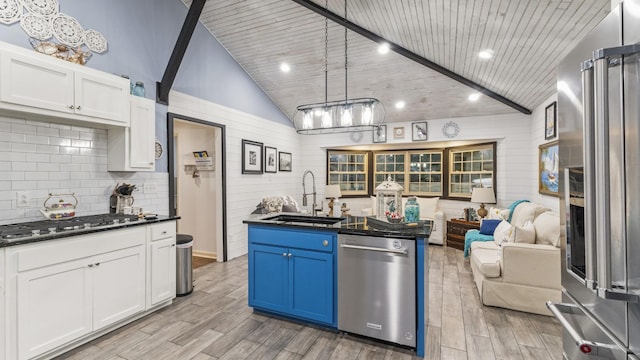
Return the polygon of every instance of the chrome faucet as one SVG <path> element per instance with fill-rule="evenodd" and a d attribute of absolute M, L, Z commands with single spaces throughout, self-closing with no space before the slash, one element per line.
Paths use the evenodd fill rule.
<path fill-rule="evenodd" d="M 313 194 L 312 215 L 316 216 L 319 209 L 317 207 L 316 191 L 315 178 L 314 174 L 309 170 L 306 170 L 303 175 L 302 186 L 303 184 L 303 206 L 307 206 L 307 195 L 311 194 L 312 196 Z M 306 193 L 305 179 L 308 173 L 309 174 L 310 174 L 312 178 L 312 193 Z"/>

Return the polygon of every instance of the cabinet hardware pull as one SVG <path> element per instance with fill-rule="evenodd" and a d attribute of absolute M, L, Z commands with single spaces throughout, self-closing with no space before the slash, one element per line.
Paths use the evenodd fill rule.
<path fill-rule="evenodd" d="M 328 240 L 323 240 L 322 245 L 326 247 L 326 245 L 327 247 L 329 243 Z"/>
<path fill-rule="evenodd" d="M 285 257 L 287 256 L 287 253 L 283 253 L 282 256 Z"/>
<path fill-rule="evenodd" d="M 90 267 L 90 268 L 94 266 L 93 264 L 89 264 L 88 267 Z"/>
<path fill-rule="evenodd" d="M 77 110 L 81 110 L 81 106 L 79 104 L 76 108 Z"/>
<path fill-rule="evenodd" d="M 170 246 L 174 247 L 177 245 L 173 244 Z"/>
<path fill-rule="evenodd" d="M 100 264 L 100 262 L 99 262 L 95 264 L 95 266 L 99 266 Z"/>
<path fill-rule="evenodd" d="M 292 254 L 290 253 L 289 252 L 287 256 L 290 258 L 292 257 Z"/>
<path fill-rule="evenodd" d="M 70 109 L 74 109 L 74 105 L 69 105 L 68 108 Z"/>
<path fill-rule="evenodd" d="M 162 230 L 161 235 L 166 235 L 167 233 L 167 231 L 163 231 Z"/>

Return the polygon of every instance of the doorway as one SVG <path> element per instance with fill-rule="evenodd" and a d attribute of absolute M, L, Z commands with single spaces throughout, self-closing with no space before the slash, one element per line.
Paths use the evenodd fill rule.
<path fill-rule="evenodd" d="M 192 235 L 194 240 L 193 251 L 193 267 L 215 261 L 227 262 L 226 176 L 225 171 L 225 125 L 210 122 L 173 113 L 167 113 L 168 131 L 167 142 L 169 167 L 169 210 L 171 215 L 182 217 L 177 222 L 178 233 Z"/>

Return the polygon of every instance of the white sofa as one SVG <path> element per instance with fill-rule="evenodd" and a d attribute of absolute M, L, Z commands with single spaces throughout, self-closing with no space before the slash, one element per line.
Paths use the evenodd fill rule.
<path fill-rule="evenodd" d="M 420 220 L 432 220 L 433 224 L 430 237 L 428 242 L 432 244 L 443 244 L 445 227 L 445 218 L 443 212 L 437 209 L 439 197 L 423 198 L 416 197 L 420 207 Z M 369 208 L 362 209 L 363 213 L 367 213 L 375 216 L 377 212 L 376 196 L 371 196 L 371 207 Z M 403 208 L 404 210 L 408 198 L 403 197 Z"/>
<path fill-rule="evenodd" d="M 515 208 L 510 225 L 521 227 L 528 221 L 532 221 L 535 232 L 535 243 L 506 242 L 499 245 L 496 241 L 478 242 L 471 243 L 470 263 L 473 275 L 482 303 L 486 305 L 551 316 L 545 305 L 546 301 L 560 302 L 561 298 L 560 223 L 558 214 L 553 213 L 539 205 L 529 202 L 520 204 Z"/>

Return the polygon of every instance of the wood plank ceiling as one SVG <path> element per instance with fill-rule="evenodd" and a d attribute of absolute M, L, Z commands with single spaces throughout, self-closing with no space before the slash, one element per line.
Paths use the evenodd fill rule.
<path fill-rule="evenodd" d="M 347 19 L 371 31 L 475 82 L 529 109 L 535 108 L 556 92 L 556 67 L 564 55 L 610 11 L 610 0 L 393 0 L 349 0 Z M 298 105 L 325 101 L 324 62 L 325 18 L 289 0 L 208 0 L 199 19 L 249 74 L 291 119 Z M 511 113 L 517 111 L 484 95 L 475 103 L 467 100 L 473 90 L 447 77 L 392 52 L 381 56 L 377 51 L 377 44 L 349 30 L 348 35 L 348 98 L 374 97 L 382 102 L 386 110 L 385 123 Z M 328 47 L 328 101 L 344 99 L 344 28 L 330 21 Z M 344 0 L 328 0 L 328 9 L 344 17 Z M 483 60 L 478 57 L 478 52 L 487 49 L 494 51 L 493 59 Z M 279 67 L 282 62 L 289 64 L 292 70 L 284 74 Z M 393 104 L 401 100 L 406 102 L 405 108 L 399 111 Z M 324 8 L 324 0 L 313 0 Z M 189 7 L 191 0 L 182 0 Z"/>

